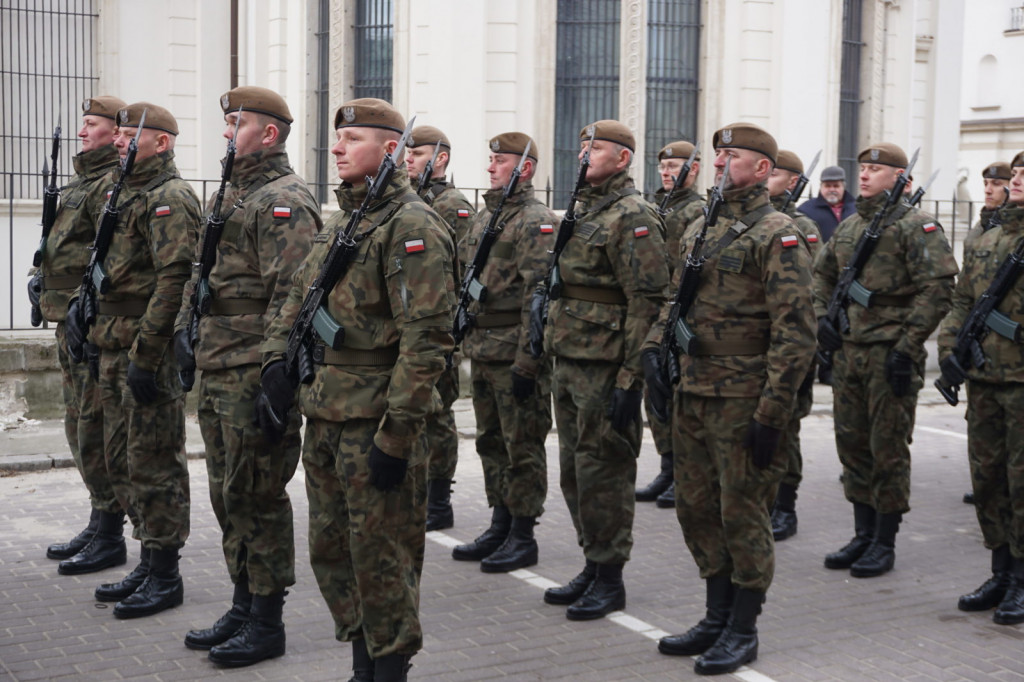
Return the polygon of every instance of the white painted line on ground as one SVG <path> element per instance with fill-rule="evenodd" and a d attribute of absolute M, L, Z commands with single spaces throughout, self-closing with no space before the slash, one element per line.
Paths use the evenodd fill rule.
<path fill-rule="evenodd" d="M 968 439 L 966 434 L 939 428 L 918 425 L 914 429 L 941 435 L 955 437 L 964 440 Z"/>

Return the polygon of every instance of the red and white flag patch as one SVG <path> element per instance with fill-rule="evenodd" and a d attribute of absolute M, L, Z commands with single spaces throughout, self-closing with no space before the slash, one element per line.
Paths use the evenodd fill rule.
<path fill-rule="evenodd" d="M 106 198 L 109 199 L 113 193 L 112 190 L 108 190 L 106 194 Z"/>
<path fill-rule="evenodd" d="M 553 234 L 554 230 L 553 225 L 549 224 L 542 224 L 539 228 L 540 234 Z"/>
<path fill-rule="evenodd" d="M 793 235 L 788 235 L 781 237 L 781 245 L 786 248 L 796 246 L 799 244 L 799 240 L 797 236 Z"/>
<path fill-rule="evenodd" d="M 155 211 L 155 217 L 165 217 L 171 215 L 171 207 L 168 205 L 164 205 L 156 208 Z"/>
<path fill-rule="evenodd" d="M 809 243 L 817 243 L 819 240 L 817 235 L 812 233 L 806 235 L 806 238 Z"/>
<path fill-rule="evenodd" d="M 468 218 L 470 214 L 469 210 L 467 209 L 457 209 L 457 217 L 460 218 Z"/>
<path fill-rule="evenodd" d="M 640 226 L 634 228 L 634 237 L 637 238 L 647 237 L 649 234 L 649 230 L 647 226 Z"/>
<path fill-rule="evenodd" d="M 291 218 L 291 207 L 275 206 L 273 209 L 273 218 Z"/>
<path fill-rule="evenodd" d="M 425 250 L 425 245 L 423 239 L 417 239 L 413 240 L 405 241 L 405 249 L 406 253 L 416 253 L 421 252 Z"/>
<path fill-rule="evenodd" d="M 935 231 L 937 227 L 936 223 L 930 222 L 922 226 L 923 232 L 928 233 Z"/>

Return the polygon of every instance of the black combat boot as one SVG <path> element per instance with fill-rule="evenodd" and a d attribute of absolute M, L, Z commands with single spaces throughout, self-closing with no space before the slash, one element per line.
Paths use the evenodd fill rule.
<path fill-rule="evenodd" d="M 544 593 L 544 602 L 553 605 L 569 605 L 577 601 L 587 590 L 596 577 L 597 571 L 597 564 L 587 559 L 583 570 L 564 586 L 549 588 Z"/>
<path fill-rule="evenodd" d="M 758 643 L 756 621 L 765 599 L 765 593 L 739 587 L 736 592 L 731 615 L 728 624 L 715 644 L 696 660 L 694 669 L 697 674 L 708 675 L 731 673 L 746 664 L 756 660 L 758 652 Z"/>
<path fill-rule="evenodd" d="M 879 513 L 877 517 L 875 536 L 867 551 L 851 566 L 850 572 L 853 577 L 863 578 L 880 576 L 893 569 L 895 556 L 894 552 L 895 538 L 901 521 L 902 515 L 898 513 Z"/>
<path fill-rule="evenodd" d="M 96 572 L 111 567 L 123 565 L 127 560 L 126 544 L 123 535 L 124 513 L 99 512 L 99 522 L 96 531 L 85 547 L 74 556 L 61 562 L 58 566 L 58 573 L 62 575 L 75 575 Z"/>
<path fill-rule="evenodd" d="M 249 591 L 247 579 L 235 584 L 231 608 L 214 623 L 210 628 L 195 630 L 191 630 L 186 634 L 184 642 L 187 648 L 197 650 L 208 650 L 212 647 L 227 641 L 236 634 L 249 619 L 252 601 L 252 596 Z"/>
<path fill-rule="evenodd" d="M 797 495 L 797 487 L 782 482 L 779 487 L 771 517 L 773 537 L 776 542 L 789 538 L 797 533 L 797 519 L 795 511 L 795 503 Z"/>
<path fill-rule="evenodd" d="M 450 497 L 452 480 L 448 479 L 430 479 L 428 483 L 427 514 L 426 531 L 434 531 L 452 528 L 454 524 L 453 510 Z"/>
<path fill-rule="evenodd" d="M 998 624 L 1009 625 L 1024 622 L 1024 559 L 1012 558 L 1011 583 L 998 607 L 993 615 L 993 621 Z"/>
<path fill-rule="evenodd" d="M 223 643 L 210 648 L 209 658 L 213 663 L 225 667 L 242 667 L 284 655 L 286 648 L 286 635 L 282 617 L 284 598 L 288 592 L 283 590 L 266 596 L 256 594 L 252 596 L 250 617 L 235 635 Z"/>
<path fill-rule="evenodd" d="M 836 552 L 826 555 L 824 562 L 825 567 L 831 569 L 848 569 L 866 552 L 872 541 L 876 523 L 876 511 L 867 504 L 855 502 L 853 506 L 855 525 L 855 536 L 848 544 Z"/>
<path fill-rule="evenodd" d="M 103 602 L 119 602 L 134 593 L 144 582 L 150 571 L 151 551 L 143 546 L 140 552 L 140 563 L 127 575 L 121 581 L 114 583 L 101 584 L 95 591 L 95 600 Z"/>
<path fill-rule="evenodd" d="M 702 654 L 715 644 L 727 625 L 734 601 L 734 589 L 729 575 L 718 575 L 706 580 L 706 615 L 698 624 L 683 634 L 666 636 L 660 639 L 658 645 L 659 652 L 670 655 L 689 656 Z"/>
<path fill-rule="evenodd" d="M 657 497 L 655 503 L 658 508 L 674 508 L 676 503 L 675 500 L 675 486 L 673 481 L 664 492 Z"/>
<path fill-rule="evenodd" d="M 348 682 L 374 682 L 374 663 L 367 649 L 365 639 L 361 638 L 352 640 L 353 661 L 352 664 L 353 675 Z"/>
<path fill-rule="evenodd" d="M 183 604 L 183 582 L 178 569 L 179 556 L 177 547 L 173 549 L 151 549 L 149 574 L 137 590 L 116 604 L 113 611 L 116 618 L 126 619 L 149 616 Z"/>
<path fill-rule="evenodd" d="M 407 682 L 407 672 L 411 668 L 410 657 L 400 654 L 389 654 L 374 660 L 374 665 L 373 682 Z"/>
<path fill-rule="evenodd" d="M 47 549 L 46 554 L 47 558 L 55 560 L 62 560 L 70 558 L 79 553 L 88 543 L 97 530 L 100 516 L 100 512 L 96 509 L 92 509 L 87 527 L 80 532 L 73 538 L 67 542 L 51 544 Z"/>
<path fill-rule="evenodd" d="M 512 518 L 507 507 L 503 506 L 494 506 L 492 513 L 491 525 L 471 543 L 457 546 L 452 550 L 452 559 L 464 561 L 480 561 L 496 551 L 504 542 L 510 531 Z"/>
<path fill-rule="evenodd" d="M 612 612 L 624 609 L 626 602 L 626 593 L 622 577 L 623 564 L 597 564 L 597 573 L 595 579 L 580 598 L 567 608 L 566 615 L 569 620 L 592 620 L 601 618 Z"/>
<path fill-rule="evenodd" d="M 999 606 L 1009 589 L 1012 579 L 1012 557 L 1007 543 L 992 551 L 991 562 L 992 576 L 975 591 L 960 597 L 958 603 L 958 609 L 967 612 L 988 610 Z"/>
<path fill-rule="evenodd" d="M 670 452 L 661 455 L 661 468 L 659 472 L 650 484 L 643 488 L 639 488 L 635 490 L 635 500 L 645 502 L 655 501 L 673 482 L 673 454 Z"/>
<path fill-rule="evenodd" d="M 536 565 L 538 561 L 538 546 L 534 536 L 534 528 L 536 521 L 536 517 L 513 517 L 509 533 L 504 542 L 497 550 L 480 562 L 481 571 L 488 573 L 504 573 L 531 566 Z"/>

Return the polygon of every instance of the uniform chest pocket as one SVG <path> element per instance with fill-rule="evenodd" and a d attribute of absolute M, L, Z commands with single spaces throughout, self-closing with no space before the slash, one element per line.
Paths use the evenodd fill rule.
<path fill-rule="evenodd" d="M 722 251 L 718 258 L 716 269 L 723 272 L 738 274 L 742 272 L 744 264 L 746 252 L 741 248 L 727 248 Z"/>
<path fill-rule="evenodd" d="M 67 207 L 72 209 L 76 209 L 80 207 L 86 198 L 86 193 L 79 190 L 74 190 L 62 196 L 61 200 L 62 206 Z"/>
<path fill-rule="evenodd" d="M 492 246 L 490 254 L 493 257 L 497 259 L 508 260 L 512 258 L 514 254 L 514 244 L 510 241 L 499 241 Z"/>
<path fill-rule="evenodd" d="M 608 232 L 601 224 L 592 222 L 586 222 L 576 227 L 575 236 L 589 245 L 589 246 L 602 247 L 606 245 L 608 237 Z"/>

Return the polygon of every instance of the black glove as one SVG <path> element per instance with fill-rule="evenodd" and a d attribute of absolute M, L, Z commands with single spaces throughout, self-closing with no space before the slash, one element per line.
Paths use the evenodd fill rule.
<path fill-rule="evenodd" d="M 75 363 L 80 363 L 83 359 L 83 348 L 85 341 L 87 331 L 84 327 L 84 321 L 80 312 L 80 303 L 79 299 L 74 299 L 70 304 L 65 321 L 65 331 L 69 355 Z"/>
<path fill-rule="evenodd" d="M 838 331 L 826 317 L 818 318 L 817 341 L 819 346 L 822 350 L 835 352 L 841 348 L 843 341 L 842 337 Z"/>
<path fill-rule="evenodd" d="M 523 402 L 534 395 L 536 387 L 536 380 L 522 375 L 518 373 L 513 369 L 511 373 L 512 375 L 512 390 L 513 396 L 517 402 Z"/>
<path fill-rule="evenodd" d="M 295 386 L 289 378 L 284 359 L 270 363 L 261 374 L 261 388 L 256 400 L 253 424 L 260 427 L 266 440 L 272 443 L 278 443 L 283 436 L 288 423 L 288 413 L 294 402 Z"/>
<path fill-rule="evenodd" d="M 178 375 L 183 388 L 185 392 L 189 392 L 194 385 L 196 364 L 194 351 L 190 342 L 188 329 L 183 329 L 175 332 L 173 339 L 173 346 L 176 359 L 179 370 Z"/>
<path fill-rule="evenodd" d="M 889 353 L 885 363 L 885 369 L 886 379 L 890 385 L 894 396 L 903 397 L 908 394 L 914 369 L 913 362 L 909 356 L 899 351 L 894 350 Z"/>
<path fill-rule="evenodd" d="M 751 450 L 753 463 L 760 469 L 764 469 L 770 466 L 781 435 L 781 430 L 763 424 L 752 418 L 749 425 L 743 446 Z"/>
<path fill-rule="evenodd" d="M 966 372 L 954 355 L 951 354 L 940 361 L 940 368 L 943 380 L 949 385 L 957 386 L 963 384 L 967 377 Z"/>
<path fill-rule="evenodd" d="M 667 422 L 669 417 L 669 408 L 672 398 L 672 391 L 664 381 L 659 359 L 659 350 L 651 348 L 642 352 L 642 361 L 648 395 L 649 405 L 656 418 L 663 422 Z"/>
<path fill-rule="evenodd" d="M 612 429 L 624 434 L 631 422 L 640 420 L 640 411 L 643 395 L 641 391 L 615 388 L 612 395 L 612 400 L 606 414 L 611 420 Z"/>
<path fill-rule="evenodd" d="M 41 273 L 37 272 L 28 282 L 27 288 L 28 292 L 28 296 L 30 303 L 33 308 L 38 308 L 40 304 L 40 299 L 44 289 L 43 286 L 43 277 Z"/>
<path fill-rule="evenodd" d="M 381 491 L 387 492 L 399 486 L 405 477 L 408 465 L 407 460 L 393 457 L 382 451 L 374 444 L 371 448 L 368 460 L 370 471 L 369 483 Z"/>
<path fill-rule="evenodd" d="M 155 372 L 143 369 L 130 360 L 127 372 L 127 383 L 137 403 L 144 405 L 152 404 L 157 398 L 159 394 L 159 389 L 157 385 Z"/>

